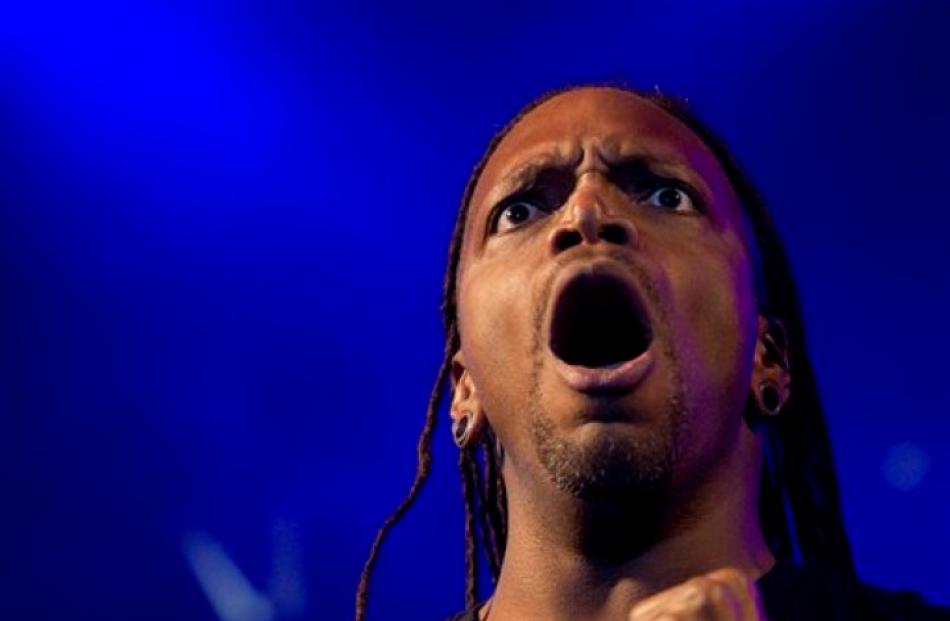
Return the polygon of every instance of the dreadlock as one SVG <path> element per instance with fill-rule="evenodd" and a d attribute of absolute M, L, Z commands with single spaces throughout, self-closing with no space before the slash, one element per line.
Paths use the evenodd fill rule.
<path fill-rule="evenodd" d="M 722 139 L 690 111 L 685 100 L 653 91 L 648 93 L 620 84 L 599 85 L 627 92 L 648 100 L 679 120 L 698 136 L 717 158 L 744 210 L 752 234 L 751 249 L 762 290 L 758 291 L 759 313 L 783 323 L 795 386 L 780 416 L 754 419 L 764 438 L 764 472 L 761 484 L 759 514 L 767 543 L 776 559 L 821 565 L 852 583 L 857 580 L 842 514 L 830 441 L 814 371 L 808 354 L 804 324 L 792 269 L 782 241 L 763 199 Z M 461 348 L 457 319 L 457 277 L 465 225 L 473 191 L 489 159 L 512 128 L 533 110 L 555 96 L 586 86 L 581 84 L 550 91 L 529 104 L 495 134 L 472 173 L 465 188 L 450 242 L 442 292 L 441 314 L 446 337 L 442 361 L 430 397 L 419 442 L 417 470 L 409 492 L 378 530 L 360 578 L 356 598 L 356 621 L 365 620 L 369 581 L 385 536 L 413 504 L 429 474 L 431 465 L 431 443 L 454 354 Z M 503 452 L 490 429 L 486 429 L 480 442 L 460 449 L 459 460 L 465 515 L 465 609 L 474 609 L 478 603 L 479 544 L 494 584 L 498 580 L 507 540 L 507 497 L 501 471 Z M 746 409 L 755 407 L 750 399 Z"/>

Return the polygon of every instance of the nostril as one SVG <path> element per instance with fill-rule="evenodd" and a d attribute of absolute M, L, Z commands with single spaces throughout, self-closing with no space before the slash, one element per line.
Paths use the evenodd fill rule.
<path fill-rule="evenodd" d="M 558 253 L 580 244 L 583 240 L 581 233 L 575 229 L 569 228 L 557 231 L 554 236 L 552 242 L 553 250 Z"/>
<path fill-rule="evenodd" d="M 600 230 L 599 237 L 606 242 L 621 245 L 626 244 L 629 240 L 629 235 L 627 230 L 622 226 L 615 224 L 604 224 Z"/>

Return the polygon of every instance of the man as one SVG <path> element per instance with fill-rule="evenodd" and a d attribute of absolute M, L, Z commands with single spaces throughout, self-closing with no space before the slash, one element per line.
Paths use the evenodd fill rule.
<path fill-rule="evenodd" d="M 831 455 L 790 271 L 765 207 L 721 143 L 680 105 L 666 98 L 607 86 L 563 90 L 530 106 L 494 139 L 465 194 L 450 254 L 445 286 L 446 358 L 436 384 L 420 446 L 419 471 L 409 495 L 381 529 L 359 588 L 357 618 L 364 616 L 367 581 L 384 533 L 410 506 L 428 472 L 430 439 L 444 381 L 451 380 L 453 435 L 459 447 L 467 511 L 468 579 L 466 620 L 631 620 L 936 619 L 950 616 L 909 596 L 895 596 L 857 583 L 840 513 Z M 493 596 L 478 606 L 476 544 L 481 540 L 495 583 Z"/>

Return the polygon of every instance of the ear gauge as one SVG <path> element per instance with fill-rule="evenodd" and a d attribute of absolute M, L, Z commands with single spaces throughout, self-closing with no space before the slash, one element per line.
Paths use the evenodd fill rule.
<path fill-rule="evenodd" d="M 780 365 L 783 370 L 788 371 L 790 367 L 787 351 L 787 344 L 784 330 L 781 325 L 775 320 L 770 318 L 768 321 L 768 327 L 763 337 L 763 343 L 769 355 Z"/>
<path fill-rule="evenodd" d="M 459 419 L 453 421 L 452 426 L 452 431 L 453 439 L 458 448 L 462 449 L 466 448 L 471 436 L 472 430 L 474 426 L 474 414 L 470 411 L 464 411 Z"/>
<path fill-rule="evenodd" d="M 778 415 L 783 405 L 779 389 L 771 382 L 762 382 L 759 386 L 760 403 L 763 414 L 770 417 L 774 417 Z"/>

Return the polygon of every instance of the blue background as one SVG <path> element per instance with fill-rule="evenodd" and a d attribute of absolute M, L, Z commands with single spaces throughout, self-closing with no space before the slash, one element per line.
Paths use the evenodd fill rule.
<path fill-rule="evenodd" d="M 463 184 L 491 134 L 524 103 L 546 89 L 578 81 L 618 79 L 683 95 L 725 136 L 771 203 L 799 275 L 815 361 L 826 401 L 857 565 L 864 579 L 950 604 L 950 392 L 947 388 L 950 140 L 950 5 L 943 2 L 729 2 L 466 6 L 406 4 L 322 8 L 310 3 L 5 3 L 0 10 L 0 466 L 2 539 L 0 617 L 7 619 L 344 619 L 351 616 L 355 582 L 376 527 L 406 491 L 415 467 L 415 442 L 442 347 L 437 307 L 447 242 Z M 370 619 L 440 619 L 462 605 L 462 514 L 454 455 L 445 423 L 438 434 L 433 480 L 384 550 L 374 584 Z"/>

